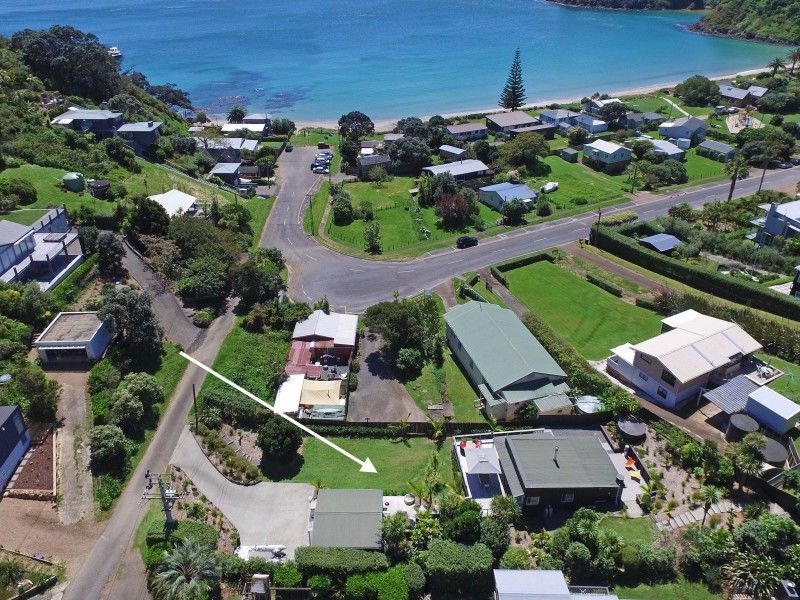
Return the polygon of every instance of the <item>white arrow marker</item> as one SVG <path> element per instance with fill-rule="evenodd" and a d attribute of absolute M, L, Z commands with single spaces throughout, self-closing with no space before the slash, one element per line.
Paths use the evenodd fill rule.
<path fill-rule="evenodd" d="M 360 471 L 367 473 L 377 473 L 376 469 L 369 458 L 362 461 L 355 456 L 319 434 L 315 432 L 305 425 L 286 415 L 278 412 L 269 404 L 230 380 L 182 351 L 181 350 L 180 355 L 205 371 L 271 411 L 278 416 L 286 420 L 320 441 L 342 454 L 351 460 L 361 465 Z"/>

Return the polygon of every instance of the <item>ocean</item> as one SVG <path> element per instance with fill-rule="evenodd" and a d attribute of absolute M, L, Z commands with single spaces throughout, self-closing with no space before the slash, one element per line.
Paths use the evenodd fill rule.
<path fill-rule="evenodd" d="M 516 47 L 521 49 L 525 85 L 529 101 L 581 96 L 677 81 L 695 73 L 723 74 L 761 66 L 787 49 L 758 43 L 696 34 L 685 30 L 685 25 L 700 18 L 697 13 L 604 11 L 570 8 L 535 0 L 85 0 L 0 0 L 0 33 L 9 34 L 22 28 L 45 28 L 55 24 L 69 24 L 98 35 L 104 44 L 118 46 L 123 53 L 123 68 L 144 72 L 152 83 L 173 83 L 190 92 L 193 102 L 210 113 L 223 113 L 233 104 L 298 120 L 334 120 L 349 110 L 361 110 L 375 119 L 475 110 L 495 107 Z"/>

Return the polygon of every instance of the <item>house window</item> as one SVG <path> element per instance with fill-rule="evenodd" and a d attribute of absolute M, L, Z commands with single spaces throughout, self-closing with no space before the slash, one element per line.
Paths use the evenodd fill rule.
<path fill-rule="evenodd" d="M 640 371 L 638 374 L 638 375 L 642 380 L 647 381 L 649 380 L 648 376 L 642 372 Z"/>
<path fill-rule="evenodd" d="M 668 398 L 667 397 L 667 392 L 663 387 L 659 386 L 657 390 L 657 395 L 664 399 Z"/>
<path fill-rule="evenodd" d="M 533 497 L 526 497 L 525 501 L 525 505 L 528 506 L 535 506 L 539 505 L 540 501 L 540 496 L 535 496 Z"/>
<path fill-rule="evenodd" d="M 566 493 L 562 495 L 561 502 L 564 503 L 573 503 L 574 501 L 574 493 Z"/>
<path fill-rule="evenodd" d="M 668 370 L 664 369 L 661 375 L 661 379 L 666 383 L 672 387 L 676 383 L 676 379 L 674 375 Z"/>

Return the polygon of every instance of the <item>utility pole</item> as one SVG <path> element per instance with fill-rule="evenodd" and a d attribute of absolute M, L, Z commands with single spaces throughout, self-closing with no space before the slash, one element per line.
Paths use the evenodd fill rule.
<path fill-rule="evenodd" d="M 595 246 L 596 237 L 598 228 L 599 228 L 602 215 L 602 210 L 600 207 L 598 210 L 598 215 L 595 228 L 592 230 L 590 227 L 590 243 Z"/>
<path fill-rule="evenodd" d="M 312 194 L 308 193 L 307 196 L 308 200 L 309 212 L 311 220 L 311 234 L 313 238 L 315 235 L 314 219 L 313 206 L 312 201 L 313 203 L 313 198 Z"/>

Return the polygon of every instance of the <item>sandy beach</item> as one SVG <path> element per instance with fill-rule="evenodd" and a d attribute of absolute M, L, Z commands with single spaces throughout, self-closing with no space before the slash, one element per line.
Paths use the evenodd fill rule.
<path fill-rule="evenodd" d="M 648 94 L 666 88 L 672 88 L 682 82 L 674 81 L 629 89 L 604 92 L 611 96 L 630 97 Z M 297 128 L 316 128 L 335 129 L 339 126 L 335 120 L 298 120 L 296 124 Z M 546 106 L 552 104 L 567 104 L 580 101 L 580 97 L 574 98 L 546 99 L 538 99 L 525 105 L 523 109 L 531 109 Z M 441 113 L 442 117 L 449 118 L 461 117 L 469 115 L 496 113 L 502 111 L 497 107 L 490 107 L 452 113 Z M 711 80 L 719 80 L 732 79 L 738 76 L 746 76 L 755 75 L 770 70 L 765 67 L 741 71 L 736 73 L 711 76 Z M 410 116 L 411 115 L 402 115 L 394 119 L 382 119 L 374 121 L 376 132 L 390 132 L 396 125 L 398 119 Z M 423 120 L 429 119 L 432 115 L 417 116 Z"/>

